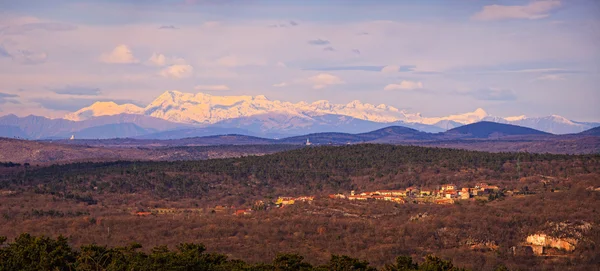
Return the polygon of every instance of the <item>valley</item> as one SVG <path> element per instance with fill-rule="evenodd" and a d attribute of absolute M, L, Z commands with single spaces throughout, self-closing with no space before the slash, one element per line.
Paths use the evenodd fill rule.
<path fill-rule="evenodd" d="M 562 155 L 519 153 L 491 153 L 439 148 L 366 144 L 339 146 L 318 146 L 258 156 L 197 161 L 76 163 L 33 167 L 15 165 L 2 169 L 0 177 L 0 236 L 7 236 L 10 241 L 22 232 L 51 236 L 66 235 L 74 246 L 93 243 L 111 246 L 125 246 L 133 242 L 142 243 L 142 251 L 149 252 L 152 247 L 162 245 L 172 247 L 181 242 L 204 243 L 210 253 L 220 253 L 231 259 L 242 259 L 251 263 L 268 262 L 282 252 L 302 255 L 308 263 L 315 265 L 327 264 L 331 254 L 346 255 L 368 261 L 373 267 L 382 267 L 400 255 L 408 255 L 420 263 L 429 253 L 452 261 L 456 266 L 477 270 L 492 270 L 500 266 L 512 269 L 561 269 L 576 264 L 578 270 L 590 270 L 597 262 L 599 253 L 593 244 L 599 242 L 599 221 L 595 208 L 600 200 L 600 160 L 598 155 Z M 399 195 L 402 201 L 336 199 L 329 195 L 370 192 L 380 195 L 413 187 L 421 191 L 437 191 L 449 184 L 461 189 L 482 187 L 481 182 L 493 193 L 455 200 L 446 204 L 420 203 L 421 196 L 410 197 Z M 574 249 L 548 247 L 538 253 L 539 242 L 526 243 L 534 234 L 545 234 L 554 238 L 571 238 Z M 564 227 L 554 227 L 554 223 L 564 223 Z M 284 208 L 276 208 L 287 201 Z"/>

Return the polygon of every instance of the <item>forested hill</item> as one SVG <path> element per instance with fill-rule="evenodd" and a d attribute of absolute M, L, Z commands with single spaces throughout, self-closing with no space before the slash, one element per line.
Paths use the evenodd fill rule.
<path fill-rule="evenodd" d="M 445 132 L 445 134 L 454 135 L 466 135 L 475 138 L 487 138 L 491 136 L 510 136 L 533 135 L 551 135 L 551 134 L 537 130 L 525 127 L 507 124 L 498 123 L 494 122 L 483 121 L 475 123 L 458 127 Z"/>
<path fill-rule="evenodd" d="M 551 174 L 563 177 L 600 168 L 600 155 L 562 155 L 515 153 L 492 153 L 436 148 L 366 144 L 335 147 L 311 147 L 262 156 L 251 156 L 239 158 L 206 160 L 202 161 L 83 163 L 34 168 L 4 176 L 0 188 L 31 187 L 42 193 L 57 193 L 61 191 L 75 191 L 91 195 L 104 192 L 129 193 L 147 192 L 163 197 L 182 198 L 193 197 L 211 201 L 221 201 L 229 197 L 247 199 L 286 194 L 318 194 L 347 191 L 353 189 L 392 189 L 414 185 L 431 186 L 454 181 L 457 185 L 490 179 L 511 181 L 522 177 Z"/>

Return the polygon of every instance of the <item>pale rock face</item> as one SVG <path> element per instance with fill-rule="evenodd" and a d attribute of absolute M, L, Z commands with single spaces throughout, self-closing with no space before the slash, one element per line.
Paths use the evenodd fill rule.
<path fill-rule="evenodd" d="M 526 242 L 532 245 L 546 247 L 554 248 L 564 250 L 569 252 L 574 250 L 577 243 L 576 239 L 570 238 L 558 238 L 552 237 L 542 233 L 538 234 L 530 235 L 526 238 Z"/>

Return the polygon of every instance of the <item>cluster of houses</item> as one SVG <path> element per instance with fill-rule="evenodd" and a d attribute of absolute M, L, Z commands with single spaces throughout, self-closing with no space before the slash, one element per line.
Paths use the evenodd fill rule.
<path fill-rule="evenodd" d="M 353 201 L 357 201 L 380 200 L 404 204 L 408 200 L 420 202 L 433 202 L 437 204 L 451 204 L 460 199 L 464 200 L 479 196 L 484 196 L 499 192 L 500 188 L 496 186 L 489 185 L 485 183 L 479 183 L 472 187 L 464 187 L 460 189 L 455 184 L 446 184 L 442 185 L 437 189 L 433 189 L 410 187 L 398 190 L 377 190 L 370 192 L 357 193 L 353 190 L 349 195 L 341 194 L 331 194 L 328 198 L 337 199 L 345 199 Z M 248 215 L 257 210 L 266 210 L 272 206 L 280 208 L 294 204 L 298 202 L 311 202 L 316 198 L 312 196 L 286 197 L 278 197 L 274 203 L 267 203 L 261 200 L 255 202 L 252 208 L 240 209 L 235 209 L 235 207 L 217 206 L 210 211 L 213 213 L 225 213 L 233 211 L 233 215 Z M 157 208 L 146 211 L 140 211 L 134 212 L 134 215 L 140 216 L 178 214 L 199 214 L 203 212 L 203 209 L 193 208 Z"/>
<path fill-rule="evenodd" d="M 401 190 L 378 190 L 370 192 L 363 192 L 358 194 L 354 191 L 350 191 L 350 195 L 338 194 L 329 195 L 330 198 L 337 199 L 343 199 L 364 201 L 371 200 L 379 200 L 390 201 L 398 203 L 405 203 L 407 198 L 431 198 L 436 204 L 452 204 L 457 199 L 469 199 L 473 197 L 486 195 L 497 192 L 501 189 L 497 186 L 492 186 L 485 183 L 480 183 L 472 187 L 464 187 L 459 190 L 457 186 L 453 184 L 447 184 L 441 185 L 439 189 L 419 189 L 415 187 L 411 187 Z"/>
<path fill-rule="evenodd" d="M 298 197 L 280 197 L 276 200 L 275 205 L 278 207 L 283 207 L 287 205 L 292 205 L 297 202 L 311 202 L 314 200 L 314 196 L 302 196 Z"/>

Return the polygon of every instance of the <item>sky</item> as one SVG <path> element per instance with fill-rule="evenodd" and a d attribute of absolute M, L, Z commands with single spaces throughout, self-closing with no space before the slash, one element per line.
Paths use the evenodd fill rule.
<path fill-rule="evenodd" d="M 522 115 L 535 117 L 555 114 L 579 121 L 600 121 L 600 1 L 590 0 L 517 0 L 497 1 L 475 0 L 422 0 L 418 1 L 384 0 L 32 0 L 0 0 L 0 114 L 37 115 L 57 118 L 98 101 L 112 101 L 145 106 L 166 90 L 217 95 L 266 95 L 269 99 L 295 102 L 324 100 L 344 104 L 357 100 L 377 105 L 382 103 L 430 117 L 469 112 L 481 107 L 491 115 L 504 117 Z"/>

